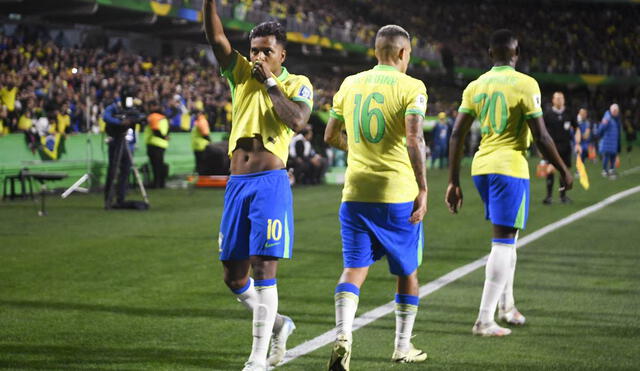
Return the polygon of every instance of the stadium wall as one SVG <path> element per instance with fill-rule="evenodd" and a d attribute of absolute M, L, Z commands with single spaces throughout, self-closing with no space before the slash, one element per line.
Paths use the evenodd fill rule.
<path fill-rule="evenodd" d="M 96 186 L 103 185 L 108 163 L 108 150 L 105 141 L 106 136 L 99 134 L 79 134 L 67 136 L 65 140 L 65 153 L 61 155 L 59 160 L 51 161 L 45 161 L 41 160 L 38 152 L 32 153 L 26 145 L 24 134 L 16 133 L 0 137 L 0 178 L 4 180 L 5 176 L 18 174 L 21 169 L 26 168 L 32 171 L 43 172 L 62 172 L 69 175 L 66 179 L 52 183 L 50 187 L 68 187 L 89 170 L 97 182 Z M 170 133 L 170 145 L 165 154 L 165 161 L 169 166 L 169 176 L 193 173 L 195 165 L 194 155 L 191 149 L 191 133 Z M 142 133 L 138 138 L 134 155 L 134 162 L 138 168 L 149 162 Z M 219 141 L 224 138 L 225 133 L 211 133 L 212 140 Z"/>

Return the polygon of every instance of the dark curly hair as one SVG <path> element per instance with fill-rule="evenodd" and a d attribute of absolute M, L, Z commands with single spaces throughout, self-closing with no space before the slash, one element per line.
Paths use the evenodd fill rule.
<path fill-rule="evenodd" d="M 511 30 L 507 29 L 499 29 L 492 33 L 490 40 L 490 47 L 495 48 L 503 47 L 510 44 L 513 40 L 517 40 L 516 36 Z"/>
<path fill-rule="evenodd" d="M 269 22 L 264 22 L 258 25 L 251 30 L 249 36 L 249 40 L 258 37 L 263 37 L 273 35 L 278 43 L 285 47 L 287 42 L 286 31 L 283 25 L 277 22 L 273 21 L 267 21 Z"/>

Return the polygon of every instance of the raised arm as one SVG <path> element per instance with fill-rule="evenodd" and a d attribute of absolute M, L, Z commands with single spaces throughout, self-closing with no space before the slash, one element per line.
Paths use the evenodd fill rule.
<path fill-rule="evenodd" d="M 208 41 L 222 69 L 226 69 L 231 63 L 233 55 L 233 50 L 224 32 L 221 20 L 217 13 L 216 2 L 215 0 L 204 0 L 202 13 L 204 30 Z"/>
<path fill-rule="evenodd" d="M 545 159 L 551 163 L 554 167 L 560 171 L 561 181 L 562 186 L 567 190 L 572 189 L 573 177 L 559 155 L 553 140 L 547 131 L 546 126 L 542 117 L 537 117 L 526 120 L 532 132 L 537 147 Z"/>
<path fill-rule="evenodd" d="M 346 133 L 344 131 L 344 123 L 343 121 L 333 117 L 330 117 L 325 130 L 324 137 L 324 141 L 331 146 L 339 149 L 344 151 L 348 151 L 348 141 Z"/>
<path fill-rule="evenodd" d="M 463 200 L 463 194 L 460 185 L 459 177 L 460 169 L 460 164 L 463 152 L 465 138 L 474 120 L 474 116 L 463 112 L 459 112 L 456 118 L 452 131 L 449 144 L 449 181 L 445 197 L 445 201 L 451 213 L 457 213 L 462 206 Z"/>
<path fill-rule="evenodd" d="M 426 162 L 426 149 L 423 131 L 423 119 L 421 115 L 411 114 L 405 116 L 406 145 L 410 160 L 418 187 L 419 192 L 414 202 L 412 214 L 409 220 L 413 224 L 421 222 L 427 211 L 427 194 L 428 190 L 427 186 L 425 160 Z"/>

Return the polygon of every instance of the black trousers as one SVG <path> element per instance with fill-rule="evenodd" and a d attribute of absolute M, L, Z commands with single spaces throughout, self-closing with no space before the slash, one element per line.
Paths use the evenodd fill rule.
<path fill-rule="evenodd" d="M 131 167 L 131 160 L 127 152 L 127 148 L 122 147 L 127 145 L 126 139 L 123 137 L 117 137 L 108 143 L 108 168 L 105 185 L 105 201 L 108 197 L 108 194 L 115 180 L 116 183 L 114 192 L 116 203 L 122 203 L 125 199 L 128 186 L 128 178 Z M 118 155 L 120 158 L 119 168 L 117 168 Z M 117 169 L 117 180 L 116 177 L 116 171 Z"/>
<path fill-rule="evenodd" d="M 195 169 L 196 173 L 200 175 L 204 175 L 205 170 L 205 166 L 204 159 L 205 158 L 204 154 L 204 150 L 202 151 L 194 151 L 195 161 Z"/>
<path fill-rule="evenodd" d="M 153 179 L 151 185 L 152 188 L 165 188 L 165 181 L 168 174 L 166 174 L 164 162 L 164 155 L 165 149 L 157 146 L 147 145 L 147 152 L 151 166 L 153 175 Z"/>
<path fill-rule="evenodd" d="M 556 143 L 556 147 L 561 158 L 567 167 L 567 168 L 571 169 L 572 165 L 572 149 L 570 146 L 562 145 L 558 146 Z M 547 192 L 547 197 L 552 197 L 553 192 L 554 180 L 554 171 L 548 175 L 546 180 Z M 565 198 L 566 191 L 562 190 L 564 191 L 560 191 L 560 196 Z"/>

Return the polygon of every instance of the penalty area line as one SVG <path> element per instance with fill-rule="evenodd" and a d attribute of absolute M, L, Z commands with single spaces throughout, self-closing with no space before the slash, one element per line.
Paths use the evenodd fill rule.
<path fill-rule="evenodd" d="M 550 233 L 597 211 L 630 195 L 640 192 L 640 186 L 636 186 L 608 197 L 591 206 L 580 210 L 568 216 L 539 229 L 519 239 L 517 247 L 520 248 Z M 419 292 L 419 297 L 423 298 L 478 269 L 484 266 L 488 260 L 488 255 L 485 256 L 470 263 L 460 267 L 420 287 Z M 287 351 L 285 358 L 281 364 L 285 364 L 314 351 L 334 341 L 335 339 L 335 329 L 332 329 Z M 395 302 L 392 301 L 373 309 L 355 318 L 353 325 L 353 332 L 375 321 L 388 314 L 392 313 L 395 309 Z"/>

